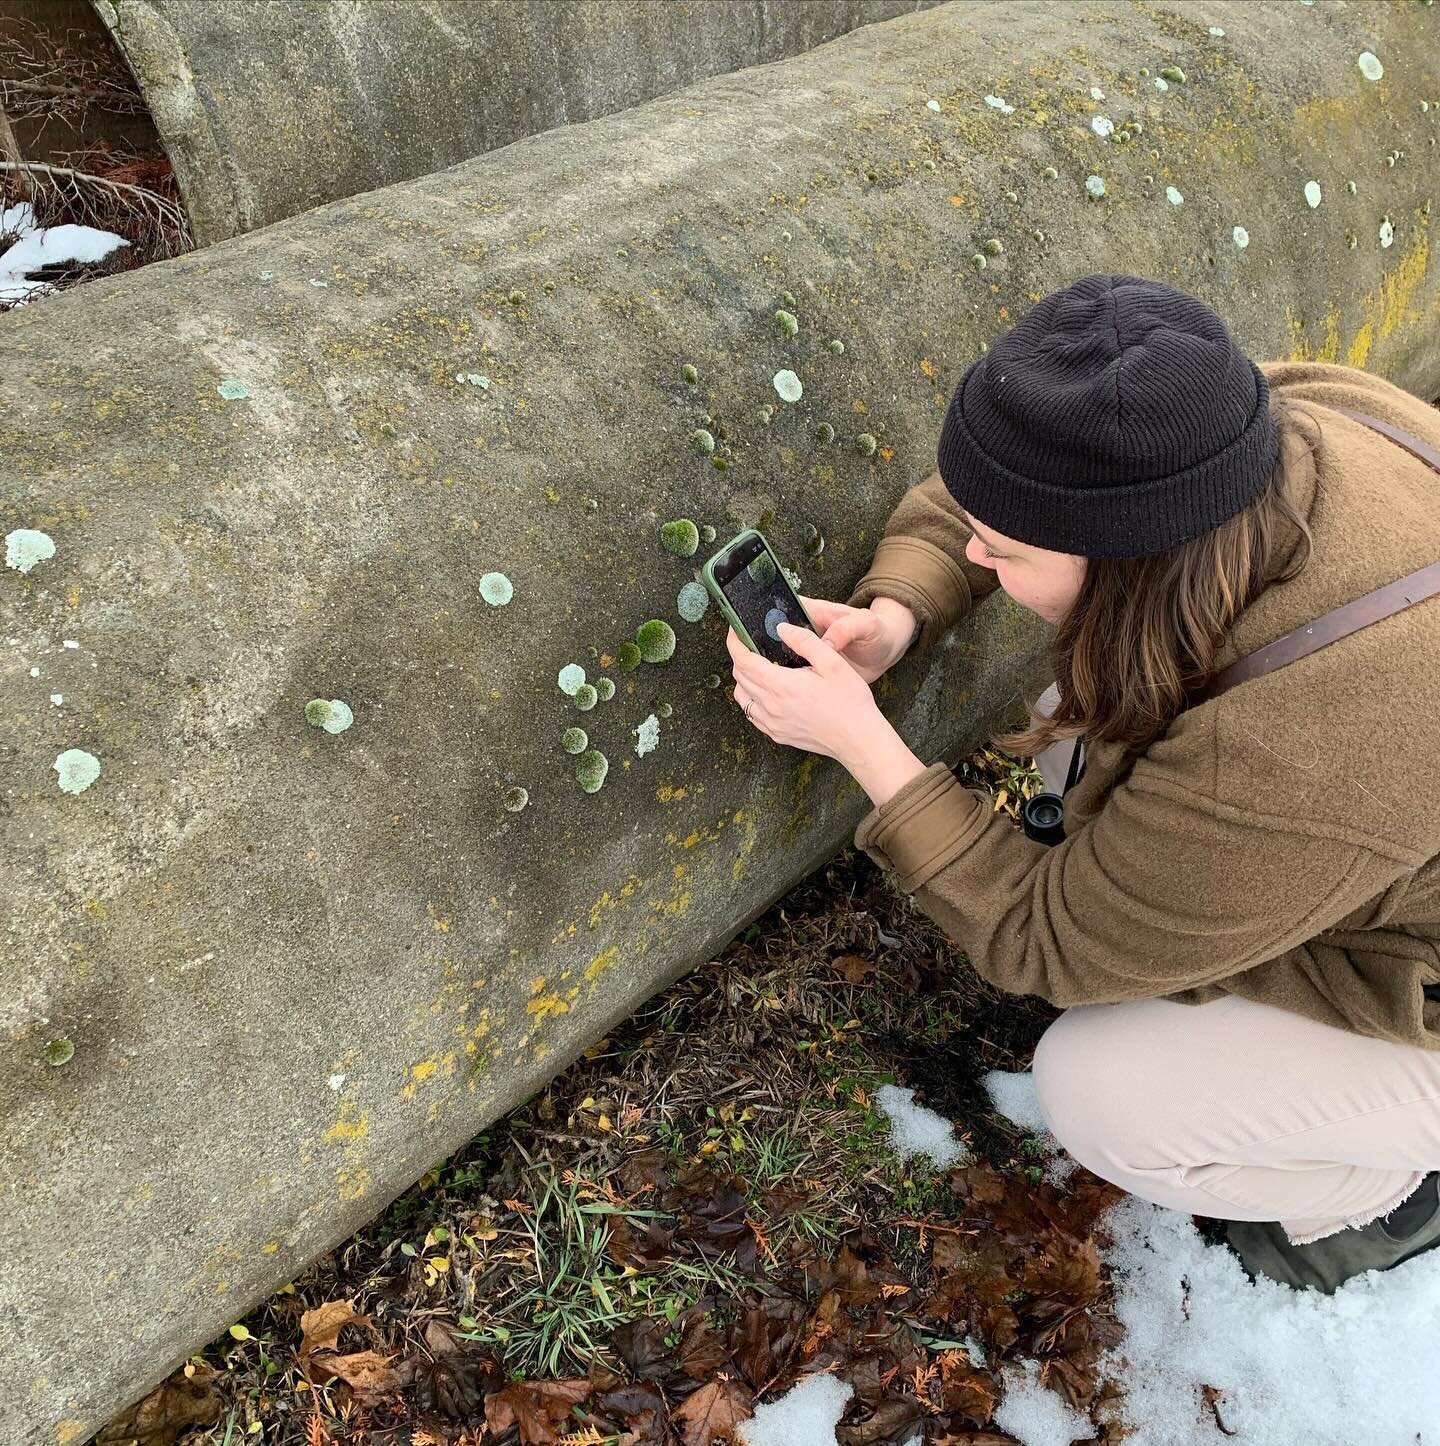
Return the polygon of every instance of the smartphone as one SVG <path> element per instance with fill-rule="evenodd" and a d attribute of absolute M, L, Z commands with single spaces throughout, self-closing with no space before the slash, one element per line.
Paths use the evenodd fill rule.
<path fill-rule="evenodd" d="M 804 660 L 779 638 L 778 626 L 786 622 L 818 632 L 788 581 L 771 547 L 759 531 L 747 528 L 704 563 L 701 574 L 705 587 L 746 646 L 771 661 L 786 667 L 808 666 Z"/>

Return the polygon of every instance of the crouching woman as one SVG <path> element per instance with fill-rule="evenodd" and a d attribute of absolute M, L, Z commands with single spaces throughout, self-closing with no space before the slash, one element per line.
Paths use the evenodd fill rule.
<path fill-rule="evenodd" d="M 1352 369 L 1325 364 L 1253 364 L 1206 305 L 1159 282 L 1091 275 L 1040 302 L 961 379 L 941 429 L 938 472 L 903 496 L 849 605 L 807 599 L 824 640 L 792 628 L 783 636 L 812 666 L 780 669 L 730 640 L 739 706 L 772 740 L 838 758 L 873 800 L 855 841 L 901 882 L 993 985 L 1064 1007 L 1037 1047 L 1034 1069 L 1043 1114 L 1058 1140 L 1089 1169 L 1153 1203 L 1217 1219 L 1250 1273 L 1328 1292 L 1358 1272 L 1395 1266 L 1440 1242 L 1440 599 L 1440 464 L 1440 414 L 1392 384 Z M 998 587 L 1054 625 L 1052 706 L 1008 745 L 1040 754 L 1069 739 L 1083 743 L 1083 769 L 1064 797 L 1064 840 L 1034 842 L 957 781 L 947 764 L 918 759 L 880 713 L 868 685 L 906 653 L 927 649 L 978 600 Z M 1334 611 L 1403 577 L 1410 579 L 1363 617 Z"/>

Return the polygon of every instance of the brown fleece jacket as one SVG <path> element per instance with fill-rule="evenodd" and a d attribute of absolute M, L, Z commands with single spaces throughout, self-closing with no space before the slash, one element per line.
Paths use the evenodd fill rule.
<path fill-rule="evenodd" d="M 863 819 L 854 837 L 963 948 L 980 974 L 1006 991 L 1039 995 L 1059 1006 L 1160 996 L 1197 1004 L 1230 992 L 1382 1039 L 1440 1049 L 1440 1004 L 1423 999 L 1422 985 L 1440 981 L 1440 600 L 1439 596 L 1184 713 L 1137 758 L 1105 745 L 1090 747 L 1084 777 L 1067 796 L 1067 838 L 1052 849 L 1033 843 L 937 762 Z M 1440 558 L 1440 476 L 1391 442 L 1331 408 L 1340 405 L 1389 421 L 1440 448 L 1440 413 L 1384 380 L 1335 364 L 1266 364 L 1274 400 L 1299 403 L 1321 424 L 1322 445 L 1298 470 L 1296 501 L 1313 531 L 1313 557 L 1294 580 L 1269 585 L 1239 617 L 1220 667 L 1351 599 Z M 909 605 L 923 624 L 915 648 L 924 650 L 997 582 L 962 557 L 968 531 L 937 473 L 903 496 L 851 605 L 885 594 Z"/>

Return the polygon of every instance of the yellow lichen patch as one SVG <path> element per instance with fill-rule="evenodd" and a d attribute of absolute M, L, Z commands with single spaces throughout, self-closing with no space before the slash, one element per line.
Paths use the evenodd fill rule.
<path fill-rule="evenodd" d="M 75 607 L 79 605 L 81 598 L 81 593 L 79 587 L 72 587 L 67 594 L 67 601 L 70 607 Z"/>
<path fill-rule="evenodd" d="M 370 1172 L 363 1168 L 353 1172 L 337 1171 L 338 1192 L 342 1200 L 358 1200 L 364 1196 L 370 1182 Z"/>
<path fill-rule="evenodd" d="M 544 989 L 547 982 L 546 976 L 542 975 L 533 978 L 531 982 L 530 993 L 534 995 L 539 993 Z"/>
<path fill-rule="evenodd" d="M 278 1242 L 272 1241 L 267 1241 L 261 1248 L 261 1253 L 267 1255 L 278 1253 L 279 1246 Z"/>
<path fill-rule="evenodd" d="M 1347 349 L 1346 356 L 1346 364 L 1352 367 L 1363 369 L 1367 361 L 1374 337 L 1374 327 L 1372 322 L 1366 321 L 1358 330 Z"/>
<path fill-rule="evenodd" d="M 583 976 L 586 981 L 593 984 L 601 974 L 618 960 L 620 952 L 619 947 L 612 945 L 595 956 L 585 970 Z"/>
<path fill-rule="evenodd" d="M 922 374 L 929 378 L 935 377 L 935 368 L 933 363 L 927 358 L 921 358 L 919 365 Z"/>
<path fill-rule="evenodd" d="M 368 1132 L 368 1112 L 360 1112 L 357 1120 L 355 1102 L 349 1098 L 342 1100 L 339 1117 L 335 1123 L 322 1134 L 322 1139 L 331 1144 L 360 1141 L 364 1139 Z"/>
<path fill-rule="evenodd" d="M 531 1000 L 527 1005 L 527 1012 L 538 1019 L 544 1019 L 553 1014 L 561 1014 L 569 1011 L 570 1005 L 557 994 L 550 993 Z"/>
<path fill-rule="evenodd" d="M 85 1427 L 82 1423 L 69 1418 L 65 1418 L 57 1422 L 54 1427 L 56 1446 L 68 1446 L 80 1439 L 85 1432 Z"/>
<path fill-rule="evenodd" d="M 412 1074 L 417 1081 L 424 1081 L 432 1075 L 437 1067 L 436 1060 L 428 1059 L 412 1066 Z"/>
<path fill-rule="evenodd" d="M 681 800 L 686 796 L 686 789 L 682 787 L 676 787 L 666 782 L 658 788 L 656 794 L 657 801 L 664 803 Z"/>
<path fill-rule="evenodd" d="M 1388 337 L 1401 325 L 1418 317 L 1414 304 L 1417 294 L 1425 279 L 1428 261 L 1428 232 L 1421 227 L 1417 227 L 1408 250 L 1398 266 L 1381 279 L 1379 328 L 1381 337 Z"/>
<path fill-rule="evenodd" d="M 108 911 L 103 901 L 97 898 L 91 898 L 85 900 L 82 906 L 85 913 L 100 919 L 108 919 Z"/>

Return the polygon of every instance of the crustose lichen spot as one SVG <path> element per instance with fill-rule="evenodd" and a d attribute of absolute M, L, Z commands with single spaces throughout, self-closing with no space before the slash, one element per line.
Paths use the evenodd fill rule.
<path fill-rule="evenodd" d="M 776 373 L 773 379 L 773 385 L 781 400 L 790 403 L 798 402 L 803 394 L 803 386 L 796 373 L 788 369 L 782 369 Z"/>
<path fill-rule="evenodd" d="M 22 527 L 6 534 L 6 565 L 27 575 L 36 564 L 54 557 L 56 549 L 53 539 L 42 531 Z"/>
<path fill-rule="evenodd" d="M 98 758 L 84 750 L 72 748 L 64 751 L 57 756 L 52 766 L 58 774 L 58 786 L 62 792 L 77 794 L 84 791 L 100 776 L 101 766 Z"/>
<path fill-rule="evenodd" d="M 498 607 L 508 605 L 513 596 L 513 587 L 507 576 L 502 573 L 492 571 L 483 575 L 480 580 L 479 589 L 482 599 L 491 606 Z"/>
<path fill-rule="evenodd" d="M 641 625 L 636 631 L 635 640 L 641 658 L 648 663 L 663 663 L 673 655 L 676 645 L 676 635 L 668 623 L 658 619 L 652 619 Z"/>
<path fill-rule="evenodd" d="M 605 755 L 597 750 L 588 750 L 577 760 L 576 771 L 576 778 L 584 792 L 591 794 L 598 792 L 604 783 L 608 770 L 608 760 Z"/>
<path fill-rule="evenodd" d="M 699 544 L 700 536 L 698 526 L 691 519 L 678 519 L 663 524 L 659 530 L 661 541 L 666 550 L 676 556 L 689 557 L 695 553 Z"/>

